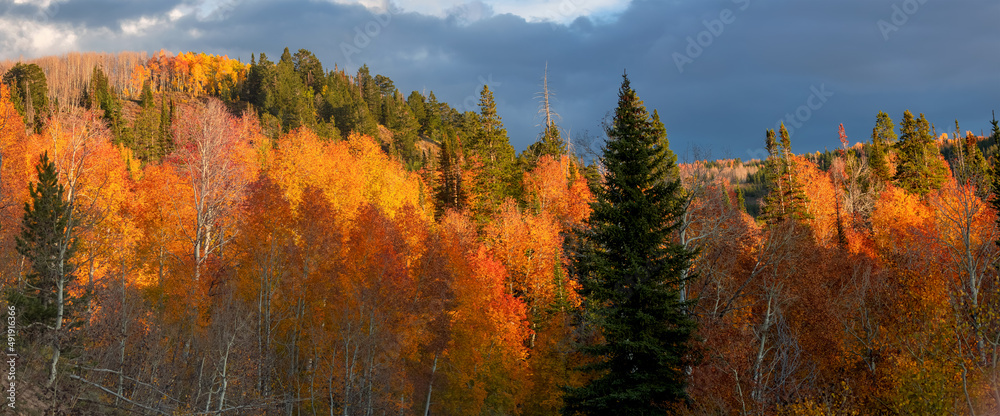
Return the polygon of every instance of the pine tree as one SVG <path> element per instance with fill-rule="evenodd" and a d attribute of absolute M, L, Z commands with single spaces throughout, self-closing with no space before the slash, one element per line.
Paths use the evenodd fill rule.
<path fill-rule="evenodd" d="M 122 117 L 121 103 L 109 84 L 109 79 L 100 67 L 94 67 L 92 74 L 88 96 L 87 108 L 103 110 L 103 118 L 111 130 L 116 144 L 123 144 L 135 150 L 133 141 Z"/>
<path fill-rule="evenodd" d="M 435 189 L 435 214 L 439 217 L 449 209 L 461 211 L 467 207 L 467 195 L 462 173 L 462 159 L 457 140 L 452 134 L 448 134 L 442 142 L 439 156 L 437 182 Z"/>
<path fill-rule="evenodd" d="M 151 108 L 154 104 L 154 99 L 150 84 L 148 80 L 143 83 L 143 86 L 140 98 L 140 106 L 144 109 Z"/>
<path fill-rule="evenodd" d="M 426 100 L 423 95 L 416 91 L 412 91 L 405 101 L 410 108 L 410 112 L 419 124 L 419 129 L 418 133 L 423 135 L 430 136 L 431 134 L 428 128 L 428 112 Z"/>
<path fill-rule="evenodd" d="M 766 134 L 766 145 L 770 156 L 765 167 L 766 171 L 766 178 L 771 186 L 771 190 L 766 197 L 761 218 L 769 224 L 774 224 L 789 220 L 794 220 L 798 221 L 811 218 L 806 210 L 807 198 L 796 173 L 796 164 L 792 156 L 789 132 L 782 123 L 779 130 L 781 138 L 779 142 L 774 131 L 769 129 Z"/>
<path fill-rule="evenodd" d="M 899 155 L 899 161 L 895 177 L 896 184 L 909 192 L 924 196 L 930 192 L 941 188 L 948 176 L 948 168 L 940 156 L 940 152 L 930 131 L 929 124 L 922 113 L 919 119 L 915 119 L 910 111 L 906 109 L 903 119 L 900 124 L 900 140 L 896 145 Z"/>
<path fill-rule="evenodd" d="M 875 126 L 872 133 L 872 142 L 870 147 L 869 164 L 874 175 L 883 182 L 887 182 L 893 178 L 893 173 L 889 163 L 889 152 L 897 139 L 892 120 L 886 113 L 880 111 L 877 115 Z"/>
<path fill-rule="evenodd" d="M 666 129 L 659 116 L 658 111 L 654 108 L 652 116 L 653 125 L 657 132 L 658 136 L 664 140 L 663 147 L 666 148 L 666 154 L 667 162 L 673 166 L 673 170 L 671 172 L 671 177 L 680 177 L 679 168 L 676 163 L 677 161 L 677 156 L 673 151 L 669 149 L 666 133 Z"/>
<path fill-rule="evenodd" d="M 2 82 L 8 85 L 11 91 L 10 98 L 20 115 L 24 118 L 26 127 L 36 132 L 41 132 L 43 122 L 49 111 L 48 98 L 48 89 L 46 77 L 43 70 L 36 64 L 28 64 L 18 63 L 11 68 L 3 75 Z"/>
<path fill-rule="evenodd" d="M 537 162 L 541 157 L 546 155 L 557 158 L 567 153 L 566 145 L 562 139 L 558 127 L 554 124 L 550 124 L 544 131 L 541 138 L 527 147 L 520 157 L 525 171 L 529 171 L 535 168 Z"/>
<path fill-rule="evenodd" d="M 740 212 L 747 212 L 745 199 L 745 195 L 742 187 L 737 187 L 737 207 Z"/>
<path fill-rule="evenodd" d="M 993 116 L 991 122 L 992 128 L 991 133 L 991 137 L 995 142 L 1000 141 L 1000 122 L 996 119 L 994 111 Z"/>
<path fill-rule="evenodd" d="M 313 94 L 303 82 L 302 78 L 296 71 L 292 56 L 287 48 L 285 48 L 280 60 L 276 65 L 274 75 L 276 79 L 274 86 L 270 93 L 273 98 L 272 105 L 266 109 L 271 114 L 280 120 L 283 133 L 301 127 L 306 127 L 315 130 L 316 122 L 316 112 L 313 105 Z"/>
<path fill-rule="evenodd" d="M 421 123 L 426 125 L 426 134 L 432 135 L 442 127 L 442 108 L 447 106 L 438 102 L 432 90 L 428 96 L 426 108 L 427 112 L 426 117 L 426 121 Z"/>
<path fill-rule="evenodd" d="M 248 102 L 256 108 L 258 112 L 262 112 L 271 107 L 273 101 L 272 92 L 274 88 L 276 66 L 267 58 L 266 54 L 261 53 L 258 60 L 252 63 L 243 84 L 243 92 L 241 96 L 246 98 Z"/>
<path fill-rule="evenodd" d="M 671 236 L 678 230 L 684 207 L 681 183 L 669 173 L 675 168 L 668 157 L 665 137 L 658 132 L 649 114 L 630 85 L 627 76 L 624 76 L 612 125 L 607 128 L 608 140 L 601 159 L 607 171 L 604 184 L 598 189 L 588 230 L 581 235 L 585 249 L 576 260 L 587 310 L 603 336 L 602 342 L 584 348 L 597 362 L 584 368 L 596 377 L 583 387 L 568 389 L 565 414 L 662 415 L 665 410 L 686 398 L 686 367 L 689 363 L 690 341 L 695 325 L 678 296 L 683 272 L 689 266 L 693 253 L 672 242 Z"/>
<path fill-rule="evenodd" d="M 997 120 L 994 113 L 991 122 L 992 128 L 986 156 L 992 163 L 997 157 L 997 152 L 1000 151 L 1000 121 Z M 995 174 L 997 172 L 991 168 Z"/>
<path fill-rule="evenodd" d="M 29 185 L 30 202 L 25 203 L 21 235 L 16 238 L 16 250 L 31 263 L 31 271 L 26 278 L 22 289 L 10 292 L 7 299 L 21 311 L 24 326 L 37 323 L 50 330 L 51 335 L 44 337 L 50 341 L 53 354 L 47 386 L 52 386 L 57 374 L 57 367 L 63 347 L 61 343 L 65 330 L 77 323 L 72 318 L 74 306 L 79 306 L 85 296 L 76 290 L 70 290 L 75 277 L 75 267 L 73 260 L 76 249 L 75 221 L 72 202 L 65 199 L 65 190 L 58 180 L 55 164 L 49 160 L 46 152 L 41 156 L 36 168 L 38 182 Z"/>
<path fill-rule="evenodd" d="M 157 160 L 163 158 L 173 150 L 172 123 L 174 117 L 175 109 L 174 103 L 170 99 L 169 106 L 166 94 L 161 97 L 161 103 L 158 138 L 154 156 Z"/>
<path fill-rule="evenodd" d="M 989 169 L 985 159 L 978 145 L 978 139 L 970 133 L 963 138 L 961 135 L 957 119 L 956 124 L 955 147 L 960 159 L 958 162 L 959 168 L 955 175 L 957 181 L 961 184 L 969 184 L 975 187 L 977 195 L 982 198 L 986 197 L 989 192 Z"/>
<path fill-rule="evenodd" d="M 484 222 L 494 214 L 508 196 L 517 199 L 520 193 L 521 179 L 516 165 L 515 152 L 508 139 L 507 133 L 497 112 L 492 92 L 484 85 L 480 99 L 480 113 L 476 118 L 476 131 L 468 147 L 470 156 L 466 161 L 475 172 L 472 190 L 474 195 L 473 214 L 478 221 Z"/>
<path fill-rule="evenodd" d="M 295 70 L 299 75 L 302 81 L 307 88 L 312 88 L 314 93 L 319 93 L 325 81 L 325 76 L 322 64 L 319 60 L 311 51 L 304 49 L 299 49 L 292 58 Z"/>

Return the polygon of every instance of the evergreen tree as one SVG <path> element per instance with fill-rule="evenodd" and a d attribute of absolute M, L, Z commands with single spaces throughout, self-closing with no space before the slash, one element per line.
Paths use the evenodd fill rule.
<path fill-rule="evenodd" d="M 546 155 L 557 158 L 567 153 L 566 145 L 562 138 L 558 128 L 553 122 L 544 131 L 541 138 L 537 141 L 529 146 L 522 155 L 521 159 L 524 166 L 525 170 L 533 170 L 539 158 Z"/>
<path fill-rule="evenodd" d="M 16 238 L 16 250 L 30 262 L 31 270 L 24 282 L 24 288 L 9 293 L 8 300 L 22 312 L 23 325 L 40 324 L 51 332 L 46 338 L 50 341 L 53 355 L 48 383 L 51 387 L 57 373 L 57 365 L 63 348 L 61 344 L 65 330 L 80 322 L 72 319 L 74 309 L 80 305 L 84 297 L 79 291 L 70 289 L 75 277 L 75 266 L 73 260 L 76 249 L 75 221 L 73 204 L 65 199 L 65 188 L 59 183 L 55 165 L 44 153 L 36 166 L 38 182 L 29 185 L 30 202 L 25 203 L 21 235 Z"/>
<path fill-rule="evenodd" d="M 989 169 L 985 159 L 979 147 L 977 138 L 974 135 L 970 134 L 965 137 L 963 144 L 965 148 L 964 152 L 966 171 L 966 179 L 976 187 L 977 193 L 980 197 L 985 197 L 988 192 L 988 181 Z"/>
<path fill-rule="evenodd" d="M 1000 142 L 1000 123 L 995 117 L 995 111 L 993 114 L 993 118 L 991 121 L 992 128 L 991 133 L 991 138 L 996 142 Z"/>
<path fill-rule="evenodd" d="M 153 94 L 148 80 L 143 83 L 143 86 L 140 98 L 140 106 L 144 109 L 150 108 L 155 104 Z"/>
<path fill-rule="evenodd" d="M 144 104 L 133 121 L 132 129 L 134 141 L 134 146 L 135 156 L 142 161 L 147 163 L 159 159 L 161 151 L 160 148 L 161 126 L 159 124 L 161 120 L 161 115 L 159 110 L 154 107 L 152 98 L 143 97 Z"/>
<path fill-rule="evenodd" d="M 461 150 L 457 143 L 457 138 L 450 132 L 442 141 L 438 162 L 436 186 L 434 190 L 435 196 L 435 213 L 438 218 L 449 209 L 460 211 L 466 210 L 468 197 L 463 179 Z"/>
<path fill-rule="evenodd" d="M 769 157 L 766 165 L 766 177 L 772 188 L 765 199 L 761 218 L 769 224 L 774 224 L 789 220 L 800 221 L 811 217 L 806 210 L 807 198 L 797 175 L 795 162 L 792 156 L 789 132 L 782 123 L 779 130 L 780 141 L 776 140 L 776 133 L 772 130 L 768 130 L 766 136 L 766 145 L 769 153 Z"/>
<path fill-rule="evenodd" d="M 382 95 L 379 87 L 376 82 L 375 78 L 371 76 L 370 70 L 365 63 L 359 69 L 355 79 L 361 93 L 362 102 L 367 105 L 367 110 L 370 115 L 374 117 L 376 123 L 379 121 L 382 110 Z"/>
<path fill-rule="evenodd" d="M 985 159 L 978 145 L 978 139 L 970 133 L 963 138 L 958 120 L 955 121 L 954 146 L 956 155 L 955 166 L 952 168 L 954 176 L 959 184 L 970 184 L 975 188 L 978 196 L 984 198 L 989 194 L 989 188 L 988 167 Z"/>
<path fill-rule="evenodd" d="M 417 91 L 412 91 L 405 101 L 410 108 L 410 111 L 419 124 L 419 134 L 429 135 L 427 128 L 427 106 L 426 99 Z"/>
<path fill-rule="evenodd" d="M 11 89 L 10 97 L 15 107 L 24 120 L 26 126 L 36 132 L 41 132 L 43 121 L 48 114 L 48 90 L 46 77 L 43 70 L 36 64 L 28 64 L 18 63 L 6 72 L 1 81 Z"/>
<path fill-rule="evenodd" d="M 316 56 L 310 51 L 305 49 L 301 49 L 295 54 L 292 59 L 295 71 L 300 77 L 304 85 L 309 88 L 312 88 L 313 92 L 317 94 L 321 92 L 322 88 L 326 81 L 322 64 Z"/>
<path fill-rule="evenodd" d="M 316 120 L 316 114 L 313 104 L 313 94 L 303 82 L 302 78 L 296 71 L 295 64 L 289 51 L 286 47 L 280 60 L 275 67 L 276 82 L 271 93 L 274 99 L 271 103 L 271 107 L 267 108 L 268 112 L 280 120 L 283 133 L 301 127 L 308 127 L 315 130 Z"/>
<path fill-rule="evenodd" d="M 439 131 L 442 127 L 443 122 L 442 119 L 442 114 L 443 108 L 447 107 L 447 105 L 438 102 L 432 90 L 428 96 L 426 108 L 427 110 L 426 121 L 422 121 L 422 124 L 426 125 L 425 134 L 433 136 L 435 131 Z"/>
<path fill-rule="evenodd" d="M 919 195 L 923 197 L 933 190 L 940 189 L 948 177 L 948 168 L 940 157 L 940 152 L 930 131 L 929 124 L 922 113 L 919 119 L 915 119 L 910 111 L 906 109 L 903 119 L 900 124 L 900 140 L 896 145 L 899 155 L 899 161 L 895 177 L 897 185 L 908 191 Z"/>
<path fill-rule="evenodd" d="M 159 124 L 159 133 L 155 156 L 158 159 L 163 158 L 173 150 L 173 141 L 171 129 L 175 111 L 175 106 L 171 99 L 168 106 L 166 93 L 161 96 L 161 108 Z"/>
<path fill-rule="evenodd" d="M 585 249 L 576 260 L 587 311 L 603 337 L 599 343 L 585 347 L 585 351 L 598 361 L 584 368 L 595 376 L 587 385 L 567 391 L 565 414 L 585 414 L 659 415 L 686 398 L 686 367 L 689 363 L 691 337 L 696 325 L 678 296 L 683 272 L 688 268 L 694 254 L 672 241 L 672 236 L 679 228 L 684 205 L 680 179 L 670 177 L 674 166 L 669 162 L 665 140 L 629 83 L 628 76 L 624 76 L 612 125 L 607 128 L 608 139 L 601 159 L 607 171 L 604 184 L 598 189 L 588 230 L 581 235 Z"/>
<path fill-rule="evenodd" d="M 103 111 L 103 118 L 111 130 L 116 144 L 124 144 L 134 150 L 136 150 L 131 136 L 123 119 L 121 105 L 120 101 L 110 86 L 108 78 L 100 67 L 93 67 L 88 96 L 89 100 L 86 104 L 88 109 L 99 109 Z"/>
<path fill-rule="evenodd" d="M 1000 150 L 1000 124 L 995 116 L 995 112 L 993 112 L 993 117 L 991 121 L 992 128 L 986 156 L 991 162 L 996 159 Z M 991 169 L 995 174 L 997 172 L 991 168 Z"/>
<path fill-rule="evenodd" d="M 266 54 L 261 53 L 259 59 L 251 64 L 247 77 L 244 83 L 244 91 L 241 95 L 247 99 L 250 104 L 257 108 L 258 112 L 264 111 L 272 106 L 272 102 L 271 91 L 273 90 L 275 66 L 272 62 L 268 60 Z"/>
<path fill-rule="evenodd" d="M 666 149 L 666 157 L 669 163 L 674 166 L 673 170 L 671 172 L 672 177 L 680 177 L 679 168 L 677 165 L 677 157 L 675 153 L 667 147 L 666 130 L 664 125 L 661 121 L 657 109 L 653 110 L 652 118 L 654 127 L 657 131 L 658 135 L 663 138 L 664 142 L 663 148 L 664 146 Z"/>
<path fill-rule="evenodd" d="M 475 172 L 473 190 L 475 197 L 473 212 L 477 220 L 484 222 L 497 211 L 506 198 L 511 197 L 517 199 L 520 193 L 521 179 L 516 165 L 515 152 L 508 139 L 507 133 L 497 112 L 492 92 L 484 85 L 479 103 L 480 113 L 476 119 L 476 129 L 468 148 L 472 158 L 467 161 Z"/>
<path fill-rule="evenodd" d="M 737 187 L 737 207 L 740 212 L 747 212 L 745 199 L 745 195 L 742 187 Z"/>
<path fill-rule="evenodd" d="M 893 175 L 889 160 L 890 159 L 889 152 L 897 138 L 892 120 L 886 113 L 880 111 L 877 115 L 876 123 L 872 133 L 872 142 L 870 147 L 869 164 L 874 175 L 883 182 L 887 182 L 892 179 Z"/>

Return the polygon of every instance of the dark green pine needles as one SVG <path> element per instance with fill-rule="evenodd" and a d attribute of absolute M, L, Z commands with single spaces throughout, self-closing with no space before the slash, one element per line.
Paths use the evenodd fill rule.
<path fill-rule="evenodd" d="M 608 138 L 602 159 L 606 172 L 605 182 L 597 192 L 589 229 L 582 236 L 585 247 L 577 261 L 588 318 L 599 327 L 603 340 L 584 349 L 596 362 L 584 368 L 593 377 L 587 385 L 567 391 L 565 414 L 583 414 L 660 415 L 685 399 L 686 371 L 690 356 L 690 340 L 696 326 L 679 297 L 683 269 L 689 268 L 693 253 L 672 242 L 672 236 L 678 229 L 683 211 L 684 190 L 675 174 L 675 157 L 667 146 L 665 131 L 657 126 L 624 75 L 613 123 L 607 130 Z"/>

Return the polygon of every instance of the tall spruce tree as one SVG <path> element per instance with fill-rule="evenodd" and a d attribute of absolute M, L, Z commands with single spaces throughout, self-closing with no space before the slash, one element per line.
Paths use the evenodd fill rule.
<path fill-rule="evenodd" d="M 467 195 L 463 179 L 461 150 L 458 144 L 458 139 L 452 132 L 447 132 L 442 142 L 437 166 L 438 174 L 434 191 L 435 199 L 435 214 L 439 217 L 450 209 L 461 211 L 467 207 Z"/>
<path fill-rule="evenodd" d="M 36 166 L 38 182 L 29 185 L 30 202 L 25 203 L 21 234 L 16 239 L 16 250 L 30 262 L 31 268 L 22 288 L 12 290 L 8 295 L 9 301 L 21 311 L 22 325 L 39 324 L 50 333 L 43 338 L 49 341 L 52 351 L 52 358 L 47 386 L 51 386 L 55 379 L 67 329 L 80 322 L 71 318 L 75 309 L 80 306 L 85 296 L 76 290 L 71 290 L 75 276 L 75 267 L 73 259 L 76 250 L 75 219 L 73 215 L 74 208 L 72 202 L 66 200 L 64 186 L 59 183 L 55 165 L 44 153 Z"/>
<path fill-rule="evenodd" d="M 123 144 L 134 149 L 134 144 L 130 132 L 122 115 L 122 107 L 119 99 L 113 90 L 106 75 L 99 65 L 93 68 L 89 89 L 87 94 L 88 100 L 86 103 L 87 108 L 92 109 L 99 109 L 103 110 L 103 118 L 111 130 L 116 144 Z"/>
<path fill-rule="evenodd" d="M 567 390 L 565 415 L 588 414 L 658 415 L 686 398 L 686 367 L 689 363 L 691 337 L 696 325 L 678 296 L 683 272 L 689 265 L 694 254 L 672 241 L 672 234 L 678 230 L 684 208 L 681 182 L 670 173 L 675 167 L 668 156 L 667 142 L 629 83 L 627 76 L 623 76 L 618 104 L 601 160 L 606 168 L 605 182 L 597 191 L 588 230 L 581 235 L 585 248 L 577 259 L 577 269 L 586 301 L 586 311 L 602 334 L 602 341 L 583 349 L 597 361 L 583 369 L 595 376 L 587 385 Z"/>
<path fill-rule="evenodd" d="M 43 122 L 49 111 L 48 98 L 48 89 L 46 77 L 43 70 L 36 64 L 28 64 L 18 63 L 3 75 L 2 82 L 8 85 L 11 92 L 10 97 L 15 107 L 24 119 L 26 126 L 36 132 L 41 132 Z"/>
<path fill-rule="evenodd" d="M 930 131 L 930 126 L 924 115 L 920 113 L 920 118 L 916 119 L 909 110 L 905 110 L 903 119 L 900 124 L 900 141 L 896 144 L 899 154 L 899 160 L 895 176 L 895 180 L 898 186 L 922 197 L 934 190 L 941 189 L 948 176 L 948 167 L 940 157 L 940 151 Z"/>
<path fill-rule="evenodd" d="M 808 198 L 805 193 L 796 173 L 796 164 L 792 156 L 789 132 L 782 123 L 779 130 L 780 141 L 777 140 L 777 136 L 773 130 L 768 130 L 766 134 L 766 144 L 769 156 L 766 166 L 766 177 L 771 188 L 765 200 L 761 217 L 769 224 L 774 224 L 789 220 L 794 220 L 798 221 L 811 218 L 806 209 Z"/>
<path fill-rule="evenodd" d="M 996 119 L 994 111 L 993 116 L 991 123 L 992 128 L 991 133 L 991 137 L 995 142 L 1000 141 L 1000 122 Z"/>
<path fill-rule="evenodd" d="M 869 152 L 869 164 L 874 175 L 883 182 L 887 182 L 891 180 L 894 174 L 890 165 L 890 151 L 897 139 L 892 120 L 886 113 L 879 111 L 877 115 L 876 122 L 872 134 L 872 141 Z"/>
<path fill-rule="evenodd" d="M 517 168 L 514 148 L 510 145 L 507 133 L 497 112 L 493 94 L 488 87 L 484 85 L 479 102 L 480 112 L 476 118 L 477 124 L 466 154 L 473 156 L 465 161 L 471 164 L 470 168 L 475 172 L 472 190 L 475 195 L 473 207 L 474 217 L 482 223 L 490 219 L 508 197 L 517 199 L 520 195 L 521 181 Z"/>
<path fill-rule="evenodd" d="M 566 145 L 561 136 L 558 128 L 556 124 L 552 123 L 545 128 L 540 139 L 531 145 L 522 153 L 521 158 L 526 171 L 534 168 L 541 157 L 546 155 L 557 158 L 567 153 Z"/>
<path fill-rule="evenodd" d="M 158 124 L 159 130 L 157 138 L 157 143 L 155 155 L 154 155 L 157 160 L 161 159 L 170 153 L 173 149 L 172 124 L 176 110 L 172 99 L 168 101 L 168 96 L 164 93 L 161 97 L 160 119 Z"/>
<path fill-rule="evenodd" d="M 991 120 L 992 129 L 991 130 L 990 140 L 988 143 L 987 151 L 985 157 L 992 162 L 998 157 L 998 151 L 1000 151 L 1000 121 L 997 120 L 995 116 L 995 112 L 993 112 L 993 116 Z M 991 170 L 996 174 L 996 170 L 991 167 Z"/>

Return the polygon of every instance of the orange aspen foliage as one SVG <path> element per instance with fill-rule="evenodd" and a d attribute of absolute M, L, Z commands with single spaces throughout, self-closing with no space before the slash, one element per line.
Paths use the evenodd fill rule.
<path fill-rule="evenodd" d="M 162 291 L 166 278 L 179 271 L 180 265 L 176 259 L 186 251 L 183 239 L 185 225 L 193 221 L 194 213 L 193 206 L 178 196 L 188 195 L 190 191 L 181 174 L 174 165 L 165 163 L 154 165 L 148 165 L 136 181 L 133 191 L 129 210 L 141 232 L 142 237 L 138 246 L 139 254 L 143 261 L 143 268 L 151 280 L 147 283 L 155 285 Z"/>
<path fill-rule="evenodd" d="M 524 181 L 526 189 L 539 210 L 547 212 L 555 218 L 559 224 L 564 226 L 581 224 L 590 214 L 590 204 L 594 199 L 585 180 L 579 172 L 578 168 L 568 155 L 563 155 L 557 160 L 546 154 L 540 158 L 535 169 L 524 174 Z"/>
<path fill-rule="evenodd" d="M 507 281 L 508 292 L 524 300 L 530 309 L 530 315 L 535 317 L 556 303 L 559 297 L 575 306 L 580 303 L 575 290 L 564 282 L 559 288 L 556 281 L 556 268 L 562 268 L 561 256 L 562 242 L 559 228 L 552 218 L 546 214 L 538 215 L 523 214 L 511 200 L 502 205 L 497 219 L 487 227 L 486 234 L 494 254 L 505 266 L 509 273 Z"/>
<path fill-rule="evenodd" d="M 486 408 L 498 412 L 509 412 L 513 410 L 522 392 L 520 388 L 524 383 L 525 369 L 524 362 L 527 356 L 525 345 L 529 332 L 525 304 L 506 291 L 506 269 L 492 257 L 486 247 L 476 241 L 475 227 L 466 217 L 450 211 L 441 221 L 442 235 L 448 254 L 447 269 L 452 271 L 455 306 L 449 310 L 452 337 L 444 354 L 445 386 L 439 406 L 443 406 L 446 414 L 479 414 Z"/>
<path fill-rule="evenodd" d="M 10 92 L 6 84 L 0 84 L 0 286 L 13 280 L 18 273 L 17 259 L 19 256 L 15 248 L 15 237 L 20 231 L 20 222 L 23 215 L 23 204 L 28 198 L 28 187 L 29 173 L 33 167 L 28 154 L 23 120 L 10 101 Z"/>
<path fill-rule="evenodd" d="M 816 243 L 825 248 L 830 248 L 836 245 L 838 240 L 838 219 L 837 207 L 840 206 L 843 212 L 842 203 L 838 200 L 840 196 L 831 179 L 829 174 L 820 170 L 815 164 L 808 160 L 799 156 L 793 156 L 797 168 L 796 173 L 799 177 L 798 182 L 802 184 L 804 193 L 809 197 L 805 207 L 807 212 L 812 218 L 808 220 L 813 232 Z"/>
<path fill-rule="evenodd" d="M 382 406 L 381 411 L 399 412 L 399 408 L 385 408 L 398 404 L 398 397 L 411 395 L 411 388 L 405 376 L 405 358 L 415 355 L 419 338 L 414 335 L 416 317 L 413 312 L 417 286 L 407 268 L 406 243 L 397 225 L 370 204 L 360 209 L 356 223 L 345 246 L 345 260 L 336 290 L 338 295 L 334 304 L 342 310 L 340 324 L 342 335 L 362 341 L 360 361 L 355 365 L 351 365 L 344 382 L 360 389 L 362 381 L 368 383 L 363 394 L 358 395 L 357 408 L 369 398 Z M 349 354 L 351 350 L 345 349 L 342 353 Z"/>
<path fill-rule="evenodd" d="M 945 369 L 930 362 L 944 359 L 944 349 L 954 348 L 949 333 L 954 325 L 949 296 L 949 283 L 942 265 L 946 263 L 945 251 L 936 237 L 936 216 L 932 207 L 904 190 L 890 185 L 883 193 L 872 216 L 873 236 L 876 250 L 893 270 L 893 279 L 886 283 L 893 287 L 890 307 L 893 312 L 893 324 L 887 328 L 889 334 L 897 340 L 899 352 L 896 356 L 897 375 L 892 379 L 901 397 L 901 411 L 905 413 L 934 411 L 929 410 L 931 395 L 923 395 L 921 399 L 914 400 L 920 385 L 929 386 L 936 394 L 944 391 L 931 385 L 951 376 L 940 372 Z"/>
<path fill-rule="evenodd" d="M 122 268 L 134 262 L 134 247 L 139 237 L 139 232 L 127 211 L 132 187 L 127 167 L 132 160 L 111 144 L 110 134 L 101 118 L 92 112 L 77 109 L 59 114 L 51 119 L 41 137 L 48 153 L 53 156 L 61 175 L 60 180 L 66 185 L 68 198 L 72 198 L 79 213 L 81 251 L 78 259 L 82 262 L 80 270 L 87 274 L 89 281 L 98 280 L 104 276 L 123 273 Z"/>
<path fill-rule="evenodd" d="M 225 55 L 214 55 L 202 53 L 187 52 L 172 56 L 167 52 L 162 50 L 147 61 L 143 69 L 137 68 L 133 71 L 131 85 L 136 85 L 141 89 L 133 92 L 141 91 L 142 84 L 147 78 L 155 88 L 162 90 L 166 88 L 176 91 L 181 91 L 196 95 L 221 95 L 242 82 L 246 77 L 249 70 L 249 65 L 230 58 Z"/>
<path fill-rule="evenodd" d="M 353 133 L 347 141 L 330 142 L 319 139 L 310 129 L 298 129 L 282 137 L 275 155 L 273 175 L 285 190 L 289 200 L 296 204 L 300 201 L 303 189 L 310 186 L 320 189 L 344 221 L 350 221 L 364 203 L 371 203 L 393 218 L 405 206 L 415 207 L 422 216 L 429 219 L 432 211 L 428 205 L 429 198 L 423 198 L 422 183 L 418 175 L 406 171 L 402 165 L 387 156 L 371 137 Z"/>
<path fill-rule="evenodd" d="M 903 189 L 890 185 L 881 194 L 872 217 L 872 231 L 876 249 L 882 253 L 901 253 L 928 243 L 925 238 L 926 232 L 932 230 L 934 225 L 934 214 L 930 207 L 921 201 L 918 196 L 910 195 Z"/>
<path fill-rule="evenodd" d="M 238 233 L 234 240 L 234 249 L 240 259 L 236 264 L 239 292 L 245 296 L 254 296 L 247 299 L 257 303 L 256 295 L 271 295 L 275 293 L 283 277 L 289 273 L 292 249 L 295 245 L 296 236 L 294 226 L 296 222 L 289 204 L 281 190 L 269 177 L 263 176 L 249 185 L 247 197 L 242 207 Z"/>
<path fill-rule="evenodd" d="M 136 65 L 132 71 L 128 85 L 128 89 L 125 94 L 134 98 L 141 94 L 143 87 L 146 82 L 150 82 L 151 74 L 150 68 L 145 65 Z"/>

